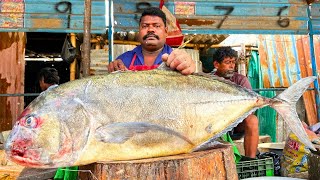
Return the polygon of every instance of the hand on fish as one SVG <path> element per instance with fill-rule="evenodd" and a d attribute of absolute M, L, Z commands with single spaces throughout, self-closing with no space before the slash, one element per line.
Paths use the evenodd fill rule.
<path fill-rule="evenodd" d="M 182 73 L 181 74 L 185 75 L 189 75 L 195 72 L 196 68 L 195 63 L 192 59 L 192 58 L 185 50 L 181 49 L 177 49 L 173 51 L 169 54 L 163 54 L 162 57 L 162 61 L 166 63 L 167 66 L 174 70 L 177 70 Z M 124 64 L 121 59 L 118 59 L 114 61 L 109 63 L 108 68 L 108 72 L 121 71 L 126 71 L 128 70 Z"/>
<path fill-rule="evenodd" d="M 128 70 L 124 64 L 121 59 L 116 59 L 118 60 L 115 60 L 109 63 L 108 68 L 108 72 L 120 71 L 124 71 Z"/>
<path fill-rule="evenodd" d="M 192 59 L 192 58 L 185 50 L 181 49 L 175 49 L 170 55 L 166 54 L 162 55 L 162 59 L 166 64 L 166 65 L 172 69 L 175 69 L 181 72 L 181 74 L 186 75 L 192 74 L 196 69 L 195 63 Z"/>

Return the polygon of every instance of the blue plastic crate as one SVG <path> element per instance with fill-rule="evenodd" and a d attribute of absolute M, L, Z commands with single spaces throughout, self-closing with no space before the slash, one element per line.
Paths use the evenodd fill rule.
<path fill-rule="evenodd" d="M 253 177 L 272 176 L 274 175 L 274 169 L 273 158 L 271 157 L 267 157 L 269 158 L 253 160 L 245 161 L 240 161 L 236 166 L 239 179 L 241 179 Z"/>

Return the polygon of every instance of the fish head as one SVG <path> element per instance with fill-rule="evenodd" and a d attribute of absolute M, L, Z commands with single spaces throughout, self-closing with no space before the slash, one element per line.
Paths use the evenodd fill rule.
<path fill-rule="evenodd" d="M 6 153 L 9 159 L 16 163 L 27 167 L 42 168 L 50 168 L 68 166 L 75 162 L 80 152 L 86 141 L 87 134 L 83 136 L 81 131 L 86 131 L 85 129 L 73 130 L 76 129 L 70 126 L 74 121 L 78 117 L 70 111 L 78 111 L 76 110 L 71 110 L 74 106 L 65 108 L 62 112 L 62 104 L 69 104 L 69 103 L 56 100 L 47 100 L 39 98 L 30 104 L 23 112 L 16 122 L 6 141 L 5 148 Z M 82 141 L 76 138 L 82 138 Z M 84 126 L 88 126 L 86 123 Z"/>

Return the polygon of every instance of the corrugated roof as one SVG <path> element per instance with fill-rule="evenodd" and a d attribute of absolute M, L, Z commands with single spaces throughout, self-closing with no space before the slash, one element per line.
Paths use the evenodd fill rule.
<path fill-rule="evenodd" d="M 274 87 L 287 87 L 291 85 L 298 80 L 304 77 L 312 76 L 312 69 L 310 53 L 310 48 L 309 37 L 306 35 L 301 36 L 285 35 L 260 35 L 259 38 L 259 50 L 261 66 L 263 78 L 263 83 L 265 88 Z M 315 98 L 315 91 L 308 91 L 303 94 L 304 103 L 306 108 L 308 120 L 310 124 L 314 124 L 318 122 Z M 320 36 L 314 36 L 315 57 L 316 59 L 317 67 L 320 67 Z M 318 79 L 320 76 L 320 71 L 318 68 Z"/>
<path fill-rule="evenodd" d="M 301 36 L 287 35 L 259 35 L 259 51 L 261 64 L 264 77 L 264 87 L 287 87 L 291 85 L 295 82 L 303 77 L 310 76 L 312 75 L 312 70 L 310 52 L 309 37 L 306 35 Z M 319 36 L 314 36 L 314 42 L 317 64 L 320 68 L 320 40 Z"/>

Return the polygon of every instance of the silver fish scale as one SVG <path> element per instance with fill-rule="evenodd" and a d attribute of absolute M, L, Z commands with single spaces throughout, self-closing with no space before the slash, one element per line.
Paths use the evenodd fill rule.
<path fill-rule="evenodd" d="M 106 108 L 102 112 L 106 113 L 108 118 L 100 119 L 106 123 L 115 122 L 143 122 L 147 121 L 151 123 L 157 123 L 161 122 L 164 126 L 174 128 L 181 129 L 191 125 L 192 120 L 190 119 L 205 113 L 212 117 L 219 112 L 226 112 L 225 108 L 231 104 L 236 106 L 240 102 L 244 103 L 256 101 L 256 97 L 241 88 L 235 88 L 219 81 L 208 80 L 206 77 L 192 76 L 187 81 L 183 80 L 182 82 L 171 77 L 177 76 L 176 72 L 159 72 L 155 73 L 150 71 L 151 74 L 128 73 L 124 73 L 116 75 L 110 79 L 104 79 L 105 82 L 93 82 L 100 86 L 104 83 L 104 89 L 93 92 L 90 90 L 92 96 L 90 102 L 99 94 L 99 101 L 103 101 Z M 93 105 L 98 103 L 91 102 Z M 182 79 L 186 79 L 182 75 Z"/>
<path fill-rule="evenodd" d="M 60 87 L 60 95 L 66 95 L 70 97 L 74 94 L 83 101 L 88 112 L 91 112 L 100 124 L 113 122 L 142 121 L 160 121 L 158 120 L 168 121 L 168 126 L 171 126 L 170 121 L 176 121 L 179 125 L 184 122 L 180 120 L 188 113 L 183 109 L 192 105 L 206 106 L 206 109 L 218 109 L 227 104 L 236 104 L 237 102 L 244 101 L 257 100 L 251 94 L 241 88 L 236 88 L 227 84 L 216 81 L 212 81 L 205 77 L 193 76 L 189 76 L 186 81 L 185 77 L 181 76 L 175 72 L 165 71 L 151 71 L 144 73 L 134 73 L 130 72 L 115 74 L 104 76 L 98 76 L 81 84 L 75 83 L 69 83 L 67 87 Z M 67 88 L 72 91 L 68 93 L 64 92 Z M 203 113 L 195 111 L 196 115 Z M 108 115 L 106 119 L 104 113 Z M 182 78 L 175 78 L 177 76 Z"/>

